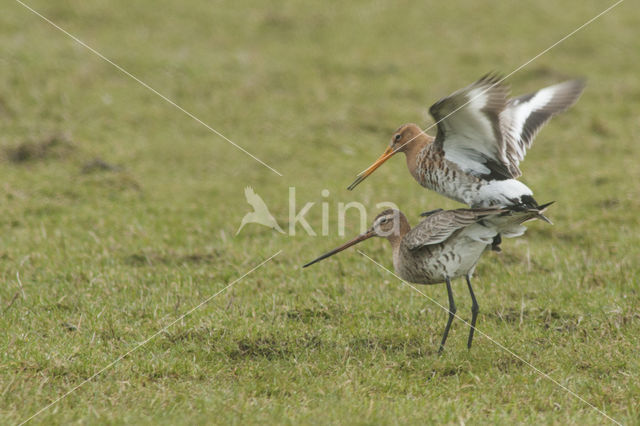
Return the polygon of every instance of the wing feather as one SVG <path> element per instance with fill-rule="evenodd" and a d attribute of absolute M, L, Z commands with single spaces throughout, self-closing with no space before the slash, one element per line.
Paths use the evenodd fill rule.
<path fill-rule="evenodd" d="M 458 165 L 464 172 L 489 180 L 497 179 L 502 180 L 520 177 L 521 173 L 519 166 L 537 133 L 550 118 L 559 113 L 564 111 L 576 102 L 585 87 L 584 80 L 572 80 L 544 88 L 536 92 L 508 100 L 509 89 L 497 75 L 487 75 L 469 86 L 453 93 L 431 106 L 430 112 L 437 124 L 437 135 L 434 143 L 436 148 L 442 150 L 446 159 Z"/>
<path fill-rule="evenodd" d="M 417 225 L 403 238 L 403 242 L 409 250 L 414 250 L 444 242 L 458 231 L 481 220 L 485 217 L 499 214 L 507 210 L 496 208 L 486 208 L 484 209 L 461 209 L 442 211 L 434 213 L 429 216 Z"/>
<path fill-rule="evenodd" d="M 494 75 L 487 75 L 469 86 L 458 91 L 434 104 L 430 109 L 430 113 L 436 121 L 437 125 L 436 147 L 443 150 L 446 159 L 455 163 L 465 172 L 481 177 L 491 177 L 497 179 L 509 179 L 509 169 L 505 166 L 506 162 L 504 143 L 500 121 L 500 114 L 507 105 L 508 87 L 501 83 L 501 79 Z"/>
<path fill-rule="evenodd" d="M 521 173 L 518 167 L 519 163 L 523 160 L 527 150 L 531 147 L 534 138 L 542 127 L 554 116 L 564 111 L 573 105 L 577 101 L 585 87 L 585 80 L 575 79 L 544 88 L 535 92 L 509 100 L 506 108 L 500 115 L 500 120 L 505 141 L 505 155 L 514 177 L 519 177 Z"/>

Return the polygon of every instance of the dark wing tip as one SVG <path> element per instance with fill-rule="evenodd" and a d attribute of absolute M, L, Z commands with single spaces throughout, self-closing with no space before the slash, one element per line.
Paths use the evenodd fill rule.
<path fill-rule="evenodd" d="M 448 98 L 449 97 L 444 97 L 446 98 L 442 98 L 436 102 L 429 108 L 429 112 L 430 114 L 433 118 L 436 123 L 436 124 L 445 116 L 440 114 L 441 109 L 442 105 Z"/>
<path fill-rule="evenodd" d="M 506 78 L 501 73 L 495 72 L 491 72 L 486 74 L 473 84 L 472 87 L 485 87 L 487 91 L 492 90 L 507 97 L 510 91 L 510 86 L 505 82 Z"/>
<path fill-rule="evenodd" d="M 578 79 L 569 80 L 556 85 L 561 87 L 558 94 L 559 100 L 562 105 L 564 110 L 574 104 L 578 99 L 584 90 L 586 86 L 587 81 L 583 78 L 576 78 Z"/>
<path fill-rule="evenodd" d="M 479 79 L 467 86 L 454 92 L 447 96 L 440 99 L 429 108 L 429 112 L 436 122 L 437 123 L 458 109 L 462 108 L 464 106 L 455 104 L 446 106 L 445 105 L 453 99 L 462 94 L 466 94 L 470 91 L 477 88 L 484 88 L 484 92 L 495 91 L 494 93 L 500 93 L 500 97 L 508 95 L 509 87 L 504 82 L 504 77 L 500 74 L 496 72 L 488 72 Z M 470 100 L 466 98 L 466 103 L 470 103 Z M 438 130 L 442 129 L 439 125 Z"/>
<path fill-rule="evenodd" d="M 502 74 L 495 71 L 490 71 L 481 77 L 475 84 L 484 84 L 497 85 L 502 83 L 505 79 Z"/>

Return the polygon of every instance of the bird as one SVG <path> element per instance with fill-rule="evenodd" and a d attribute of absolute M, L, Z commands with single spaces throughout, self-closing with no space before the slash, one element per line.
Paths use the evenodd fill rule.
<path fill-rule="evenodd" d="M 254 211 L 246 214 L 242 219 L 241 224 L 235 235 L 238 235 L 244 226 L 249 223 L 257 223 L 274 229 L 283 234 L 284 232 L 276 220 L 270 212 L 264 201 L 262 199 L 251 187 L 246 187 L 244 192 L 247 203 L 253 207 Z"/>
<path fill-rule="evenodd" d="M 443 351 L 452 321 L 456 313 L 456 307 L 451 286 L 451 279 L 465 276 L 472 302 L 470 330 L 466 347 L 471 348 L 479 309 L 471 282 L 472 275 L 481 256 L 491 245 L 496 235 L 501 231 L 501 227 L 511 224 L 519 224 L 538 217 L 551 203 L 539 207 L 528 209 L 502 208 L 498 207 L 446 210 L 437 209 L 431 212 L 418 224 L 412 229 L 404 213 L 395 209 L 387 209 L 376 216 L 371 227 L 365 232 L 335 249 L 302 266 L 305 268 L 372 237 L 385 237 L 392 246 L 394 268 L 397 275 L 404 280 L 417 284 L 446 284 L 449 304 L 449 314 L 438 352 Z M 497 222 L 490 220 L 498 217 L 505 219 Z"/>
<path fill-rule="evenodd" d="M 398 152 L 404 152 L 409 172 L 422 186 L 474 208 L 514 206 L 523 209 L 535 209 L 539 207 L 530 188 L 516 179 L 522 175 L 519 166 L 539 130 L 555 115 L 566 110 L 577 101 L 585 86 L 585 80 L 574 79 L 544 88 L 532 93 L 509 99 L 509 89 L 498 75 L 487 74 L 476 82 L 440 100 L 431 106 L 429 111 L 436 122 L 437 130 L 435 138 L 427 134 L 415 123 L 401 125 L 393 134 L 390 144 L 381 156 L 369 167 L 358 175 L 356 179 L 347 189 L 352 190 L 386 161 Z M 512 238 L 523 234 L 524 228 L 516 225 L 513 229 L 503 229 L 494 246 L 498 251 L 501 234 Z M 542 214 L 541 219 L 551 222 Z"/>

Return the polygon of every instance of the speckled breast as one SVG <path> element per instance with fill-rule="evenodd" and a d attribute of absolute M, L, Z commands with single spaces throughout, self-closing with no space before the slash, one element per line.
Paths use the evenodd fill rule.
<path fill-rule="evenodd" d="M 421 185 L 427 188 L 435 191 L 447 197 L 463 203 L 471 205 L 475 194 L 478 192 L 482 184 L 481 180 L 465 173 L 459 167 L 444 159 L 444 155 L 440 155 L 429 150 L 425 150 L 419 154 L 416 171 L 417 175 L 416 178 Z"/>

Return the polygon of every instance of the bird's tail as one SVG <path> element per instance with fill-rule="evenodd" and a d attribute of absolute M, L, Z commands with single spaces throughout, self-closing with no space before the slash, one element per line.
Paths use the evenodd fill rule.
<path fill-rule="evenodd" d="M 534 207 L 523 208 L 520 206 L 506 207 L 507 212 L 502 214 L 510 219 L 504 223 L 521 224 L 530 220 L 539 219 L 551 224 L 553 224 L 551 220 L 547 217 L 544 214 L 548 207 L 554 203 L 554 201 Z"/>
<path fill-rule="evenodd" d="M 520 236 L 527 230 L 523 224 L 528 221 L 536 219 L 542 220 L 548 223 L 553 223 L 543 214 L 546 210 L 553 202 L 534 207 L 524 208 L 521 206 L 506 207 L 502 209 L 502 213 L 498 215 L 484 219 L 485 223 L 489 224 L 496 229 L 498 233 L 507 238 L 512 238 Z"/>
<path fill-rule="evenodd" d="M 525 214 L 523 215 L 524 219 L 522 223 L 526 222 L 526 221 L 534 219 L 539 219 L 544 221 L 552 225 L 554 224 L 548 217 L 543 214 L 551 204 L 552 205 L 556 201 L 552 201 L 536 207 L 534 208 L 529 208 L 524 211 Z"/>
<path fill-rule="evenodd" d="M 541 206 L 539 206 L 539 217 L 546 222 L 550 224 L 552 224 L 554 223 L 543 214 L 546 209 L 556 201 L 551 201 L 553 202 L 549 202 Z"/>

